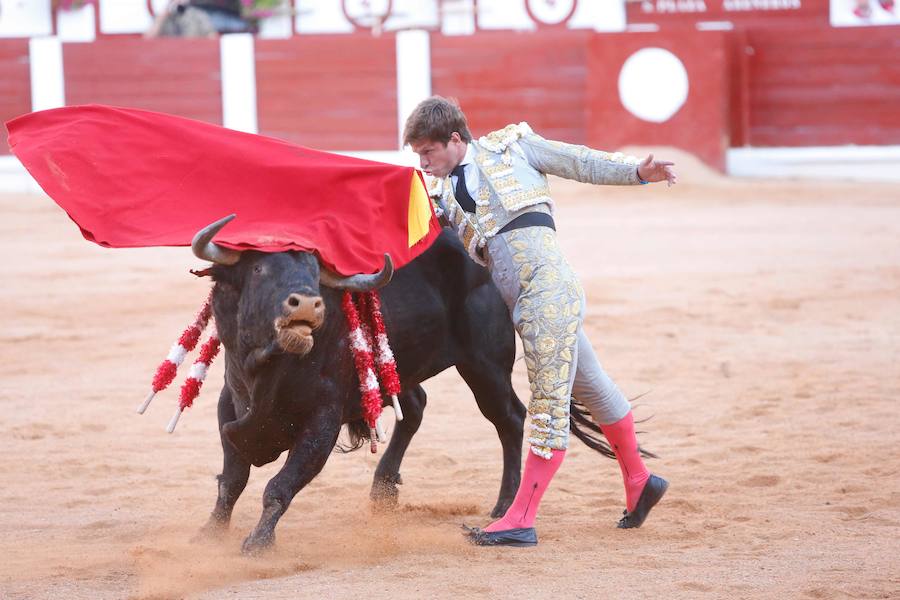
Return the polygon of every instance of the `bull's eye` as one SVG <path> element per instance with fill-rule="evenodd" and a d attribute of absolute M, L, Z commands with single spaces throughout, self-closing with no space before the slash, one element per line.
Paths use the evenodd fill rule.
<path fill-rule="evenodd" d="M 253 267 L 253 271 L 255 274 L 259 274 L 262 273 L 263 269 L 261 265 L 258 264 Z"/>

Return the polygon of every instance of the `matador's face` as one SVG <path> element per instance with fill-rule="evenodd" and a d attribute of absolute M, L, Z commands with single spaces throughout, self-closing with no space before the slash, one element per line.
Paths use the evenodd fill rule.
<path fill-rule="evenodd" d="M 453 132 L 448 143 L 430 140 L 425 140 L 411 143 L 410 147 L 419 156 L 421 169 L 427 174 L 437 178 L 447 177 L 453 169 L 460 163 L 466 154 L 467 144 L 461 138 L 458 132 Z"/>

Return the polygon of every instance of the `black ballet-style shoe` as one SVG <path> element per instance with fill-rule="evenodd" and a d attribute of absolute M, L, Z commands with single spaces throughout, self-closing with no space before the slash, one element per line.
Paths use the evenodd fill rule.
<path fill-rule="evenodd" d="M 669 484 L 665 479 L 651 474 L 643 489 L 634 510 L 630 512 L 624 510 L 624 515 L 618 523 L 617 527 L 622 529 L 635 528 L 639 528 L 643 523 L 647 517 L 651 509 L 658 503 L 665 493 Z"/>
<path fill-rule="evenodd" d="M 537 545 L 538 541 L 535 528 L 518 528 L 493 532 L 488 532 L 476 527 L 469 527 L 463 524 L 463 529 L 467 530 L 465 534 L 474 545 L 483 546 L 495 546 L 528 547 Z"/>

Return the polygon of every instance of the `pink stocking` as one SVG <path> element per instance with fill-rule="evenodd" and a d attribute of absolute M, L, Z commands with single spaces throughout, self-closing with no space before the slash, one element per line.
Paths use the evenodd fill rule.
<path fill-rule="evenodd" d="M 529 450 L 523 475 L 514 501 L 502 518 L 486 527 L 485 531 L 492 532 L 512 529 L 533 527 L 541 499 L 562 462 L 565 455 L 565 450 L 552 450 L 552 456 L 549 460 L 539 457 Z"/>
<path fill-rule="evenodd" d="M 626 497 L 626 507 L 629 512 L 633 511 L 635 507 L 646 482 L 650 475 L 639 453 L 634 427 L 633 413 L 629 411 L 627 415 L 617 422 L 609 425 L 600 425 L 602 431 L 607 439 L 615 454 L 621 470 L 624 482 Z"/>

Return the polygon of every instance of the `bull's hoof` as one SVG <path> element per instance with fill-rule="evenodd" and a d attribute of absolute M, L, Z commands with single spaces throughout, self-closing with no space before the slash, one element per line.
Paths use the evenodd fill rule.
<path fill-rule="evenodd" d="M 242 545 L 241 552 L 244 556 L 259 556 L 274 548 L 275 537 L 274 533 L 266 534 L 258 534 L 255 532 L 250 534 L 244 541 Z"/>
<path fill-rule="evenodd" d="M 503 517 L 508 509 L 511 505 L 514 498 L 507 498 L 509 499 L 500 498 L 491 512 L 490 516 L 495 519 Z"/>
<path fill-rule="evenodd" d="M 373 507 L 377 511 L 391 511 L 396 510 L 399 505 L 399 493 L 398 484 L 402 484 L 402 480 L 399 474 L 382 478 L 376 478 L 373 482 L 370 497 Z"/>
<path fill-rule="evenodd" d="M 213 515 L 209 519 L 205 525 L 195 534 L 191 540 L 192 543 L 207 541 L 217 540 L 222 538 L 228 530 L 230 521 L 217 518 Z"/>
<path fill-rule="evenodd" d="M 392 512 L 397 510 L 399 506 L 399 501 L 397 496 L 377 496 L 374 494 L 371 495 L 371 503 L 372 509 L 376 512 Z"/>

